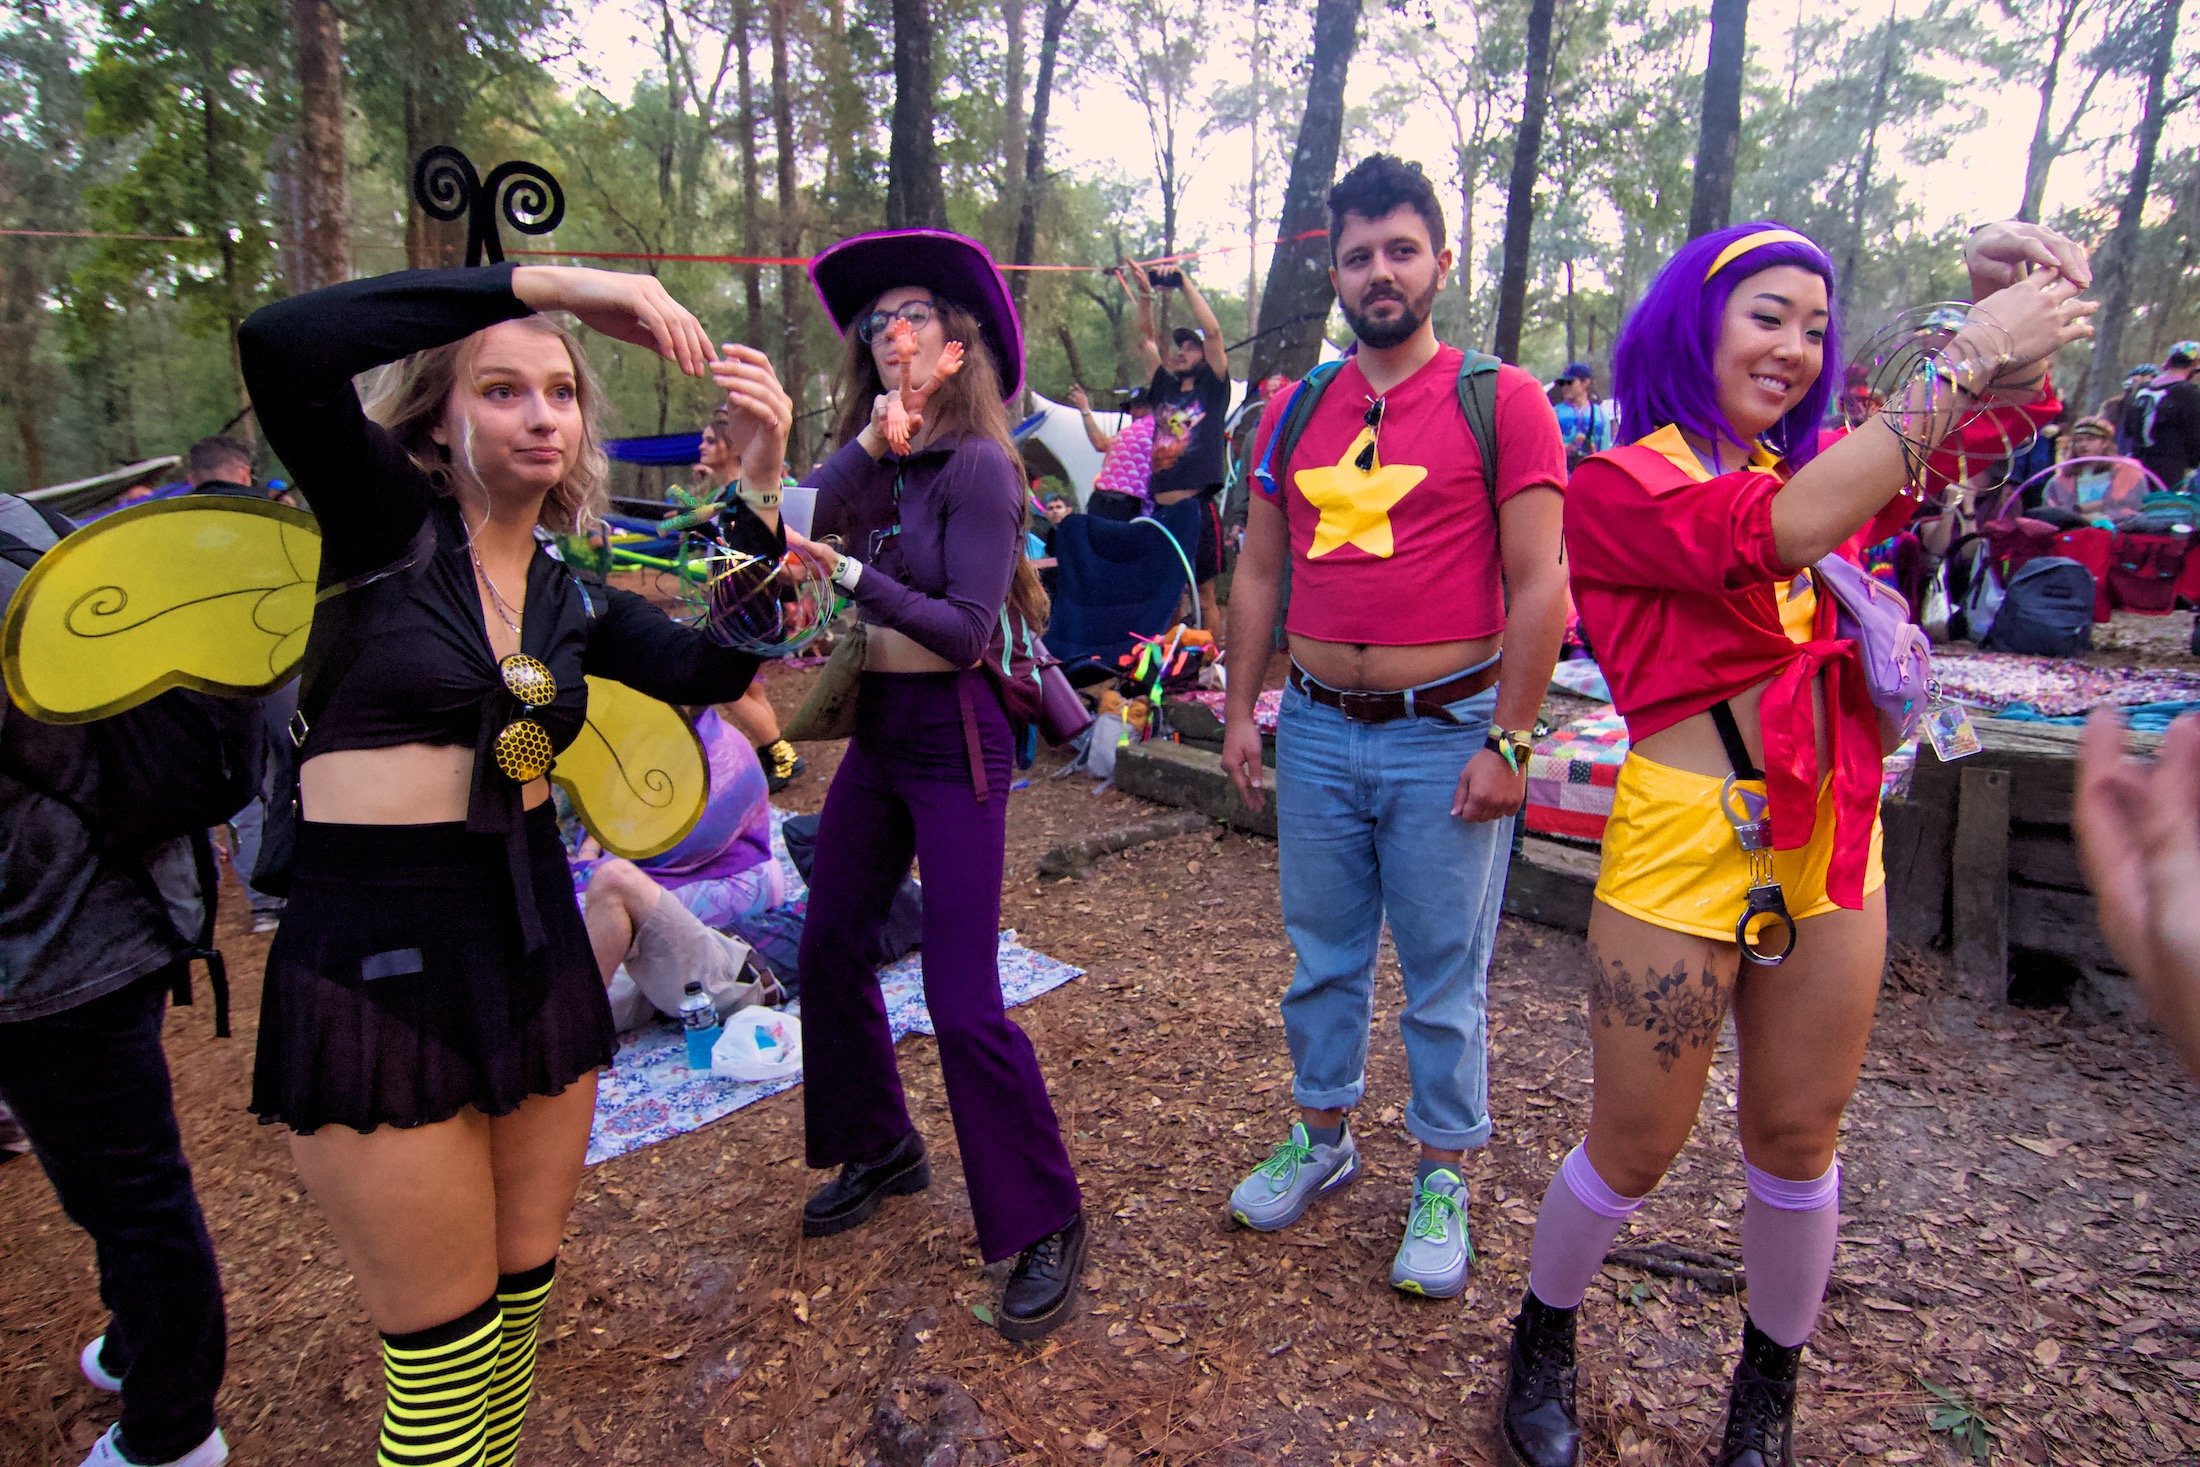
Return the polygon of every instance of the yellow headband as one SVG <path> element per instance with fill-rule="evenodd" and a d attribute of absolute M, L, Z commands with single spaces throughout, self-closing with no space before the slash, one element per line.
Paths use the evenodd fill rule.
<path fill-rule="evenodd" d="M 1780 243 L 1798 243 L 1817 250 L 1815 243 L 1799 232 L 1780 228 L 1771 228 L 1757 231 L 1734 240 L 1721 251 L 1706 273 L 1705 278 L 1707 282 L 1721 270 L 1745 253 L 1764 246 Z"/>

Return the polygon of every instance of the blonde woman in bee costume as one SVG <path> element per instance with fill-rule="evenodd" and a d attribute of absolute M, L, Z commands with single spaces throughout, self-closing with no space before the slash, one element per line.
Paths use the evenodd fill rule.
<path fill-rule="evenodd" d="M 599 1069 L 613 1058 L 615 1033 L 556 832 L 546 773 L 588 719 L 587 674 L 675 703 L 721 703 L 741 696 L 757 665 L 620 590 L 591 601 L 536 534 L 586 527 L 606 502 L 595 383 L 573 338 L 542 312 L 562 311 L 726 387 L 744 483 L 778 488 L 791 407 L 762 355 L 738 346 L 715 353 L 697 321 L 651 277 L 582 269 L 500 265 L 359 279 L 259 310 L 239 333 L 244 370 L 263 429 L 320 521 L 322 595 L 305 656 L 298 844 L 288 914 L 268 958 L 252 1105 L 263 1121 L 289 1126 L 297 1171 L 333 1229 L 383 1343 L 389 1391 L 377 1460 L 406 1467 L 511 1463 L 530 1390 L 536 1330 L 584 1160 Z M 370 408 L 354 393 L 353 375 L 388 364 Z"/>

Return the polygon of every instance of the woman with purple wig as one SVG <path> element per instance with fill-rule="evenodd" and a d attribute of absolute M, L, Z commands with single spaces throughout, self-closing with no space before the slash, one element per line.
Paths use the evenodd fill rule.
<path fill-rule="evenodd" d="M 1886 928 L 1877 810 L 1882 756 L 1891 745 L 1853 642 L 1835 635 L 1835 597 L 1819 593 L 1817 565 L 1855 538 L 1922 471 L 1933 449 L 1980 403 L 2024 402 L 2039 390 L 2052 352 L 2090 333 L 2085 251 L 2034 224 L 1988 225 L 1965 246 L 1976 305 L 1949 343 L 1892 390 L 1884 412 L 1818 453 L 1818 437 L 1839 362 L 1833 265 L 1818 244 L 1778 223 L 1749 223 L 1695 238 L 1668 262 L 1617 338 L 1613 369 L 1620 420 L 1638 437 L 1585 460 L 1569 481 L 1564 525 L 1574 596 L 1632 741 L 1615 796 L 1589 929 L 1589 1010 L 1595 1089 L 1590 1129 L 1550 1182 L 1536 1230 L 1528 1291 L 1515 1324 L 1502 1434 L 1513 1461 L 1543 1467 L 1579 1462 L 1574 1343 L 1577 1310 L 1613 1239 L 1666 1171 L 1694 1126 L 1723 1020 L 1731 1006 L 1740 1048 L 1739 1128 L 1749 1186 L 1741 1239 L 1749 1302 L 1721 1452 L 1720 1467 L 1788 1465 L 1797 1367 L 1831 1274 L 1838 1209 L 1837 1132 L 1860 1068 L 1883 968 Z"/>

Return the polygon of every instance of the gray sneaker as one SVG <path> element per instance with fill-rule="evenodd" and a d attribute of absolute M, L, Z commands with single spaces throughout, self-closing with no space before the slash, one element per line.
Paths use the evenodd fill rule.
<path fill-rule="evenodd" d="M 1290 1138 L 1276 1147 L 1270 1158 L 1245 1177 L 1234 1190 L 1228 1204 L 1230 1215 L 1246 1227 L 1265 1232 L 1280 1230 L 1298 1219 L 1317 1197 L 1354 1179 L 1361 1169 L 1354 1139 L 1347 1122 L 1337 1145 L 1314 1145 L 1303 1122 L 1294 1123 Z"/>
<path fill-rule="evenodd" d="M 1417 1184 L 1405 1236 L 1391 1269 L 1391 1283 L 1401 1291 L 1434 1298 L 1454 1298 L 1463 1292 L 1470 1263 L 1474 1256 L 1467 1230 L 1467 1186 L 1455 1171 L 1444 1167 Z"/>

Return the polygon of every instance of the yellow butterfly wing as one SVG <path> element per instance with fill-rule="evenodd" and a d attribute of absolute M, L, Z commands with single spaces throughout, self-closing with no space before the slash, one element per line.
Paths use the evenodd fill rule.
<path fill-rule="evenodd" d="M 695 827 L 705 810 L 709 786 L 708 762 L 701 740 L 671 706 L 609 679 L 589 676 L 587 721 L 576 741 L 558 756 L 551 777 L 567 791 L 585 825 L 608 852 L 637 861 L 670 850 Z"/>
<path fill-rule="evenodd" d="M 32 566 L 0 621 L 0 674 L 15 705 L 43 722 L 83 723 L 121 712 L 175 686 L 244 697 L 265 694 L 294 675 L 314 611 L 320 540 L 314 517 L 296 508 L 239 496 L 194 495 L 146 503 L 116 512 L 64 538 Z"/>

